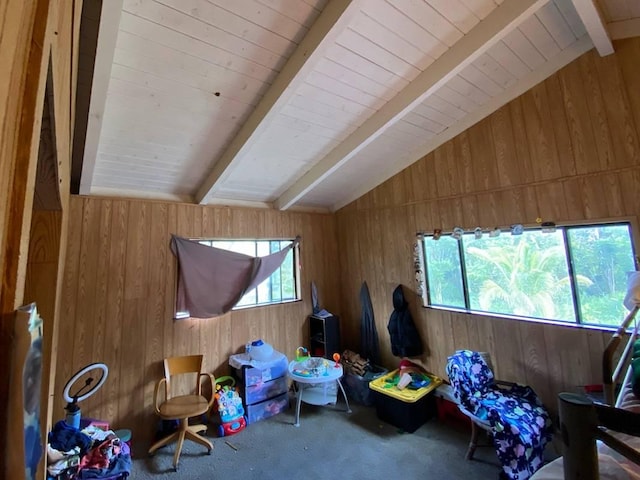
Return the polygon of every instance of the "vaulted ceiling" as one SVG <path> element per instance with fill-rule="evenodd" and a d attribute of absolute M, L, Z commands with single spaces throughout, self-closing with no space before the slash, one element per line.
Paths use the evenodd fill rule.
<path fill-rule="evenodd" d="M 75 168 L 81 194 L 146 197 L 203 203 L 261 205 L 282 209 L 307 207 L 335 210 L 349 203 L 596 46 L 601 56 L 614 52 L 612 40 L 640 34 L 640 1 L 634 0 L 105 0 L 84 13 L 83 22 L 100 27 L 96 42 L 81 38 L 87 51 L 79 68 L 79 83 L 84 80 L 90 95 L 82 104 L 87 113 L 78 116 Z M 83 62 L 93 65 L 92 74 L 84 75 Z"/>

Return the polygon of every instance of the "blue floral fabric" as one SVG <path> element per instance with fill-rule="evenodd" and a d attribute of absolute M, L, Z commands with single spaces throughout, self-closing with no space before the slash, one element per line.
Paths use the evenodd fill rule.
<path fill-rule="evenodd" d="M 533 390 L 527 386 L 516 385 L 507 390 L 495 386 L 493 373 L 479 353 L 467 350 L 459 350 L 449 357 L 446 370 L 453 388 L 455 397 L 465 409 L 477 417 L 489 422 L 497 455 L 507 478 L 515 480 L 526 480 L 542 466 L 544 447 L 551 438 L 552 432 L 551 420 L 548 413 Z"/>

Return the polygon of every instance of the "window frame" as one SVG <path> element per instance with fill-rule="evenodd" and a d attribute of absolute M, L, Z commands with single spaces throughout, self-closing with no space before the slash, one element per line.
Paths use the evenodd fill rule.
<path fill-rule="evenodd" d="M 298 243 L 292 248 L 293 256 L 293 280 L 295 292 L 294 298 L 276 301 L 256 303 L 246 305 L 234 306 L 230 311 L 243 310 L 261 307 L 266 307 L 289 304 L 302 301 L 300 256 L 300 244 Z M 211 245 L 211 243 L 220 242 L 253 242 L 255 246 L 254 250 L 257 254 L 258 242 L 295 242 L 295 238 L 237 238 L 203 237 L 193 238 L 192 236 L 191 240 L 213 248 L 218 248 L 222 250 L 233 251 Z M 188 312 L 176 311 L 174 317 L 176 319 L 180 319 L 189 318 Z M 175 289 L 177 290 L 177 274 Z M 202 242 L 210 242 L 209 244 Z M 254 290 L 258 290 L 256 286 Z M 252 255 L 257 257 L 259 255 Z"/>
<path fill-rule="evenodd" d="M 568 231 L 574 228 L 581 228 L 622 225 L 628 227 L 634 267 L 636 271 L 640 271 L 640 259 L 636 246 L 638 242 L 638 236 L 637 221 L 636 217 L 622 217 L 613 219 L 603 219 L 584 221 L 563 222 L 554 225 L 558 229 L 562 229 L 562 234 L 565 259 L 570 280 L 570 289 L 576 321 L 559 320 L 536 317 L 531 317 L 505 313 L 490 312 L 470 308 L 468 284 L 464 251 L 462 238 L 456 239 L 460 264 L 460 269 L 465 307 L 461 307 L 433 304 L 431 296 L 431 286 L 429 282 L 427 255 L 425 240 L 434 238 L 432 233 L 418 232 L 418 239 L 422 264 L 422 270 L 419 280 L 422 284 L 422 303 L 424 308 L 515 320 L 558 325 L 571 327 L 604 330 L 616 330 L 619 325 L 607 325 L 587 323 L 583 322 L 579 296 L 576 287 L 576 279 L 574 273 L 574 267 L 570 251 L 571 247 L 568 237 Z M 537 224 L 523 226 L 525 232 L 530 231 L 541 230 L 541 226 Z M 452 232 L 442 231 L 438 233 L 441 238 L 452 236 Z M 500 233 L 510 235 L 510 227 L 502 227 Z M 483 235 L 487 235 L 488 230 L 483 228 Z M 470 234 L 471 230 L 465 230 L 465 234 Z M 620 322 L 624 321 L 621 317 Z"/>

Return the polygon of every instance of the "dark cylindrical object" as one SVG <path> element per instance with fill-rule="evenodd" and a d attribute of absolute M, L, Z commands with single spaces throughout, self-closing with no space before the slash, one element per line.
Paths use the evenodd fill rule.
<path fill-rule="evenodd" d="M 598 421 L 593 402 L 583 395 L 563 392 L 558 395 L 558 401 L 560 425 L 564 447 L 563 461 L 564 465 L 564 480 L 598 480 L 599 476 L 598 469 L 598 459 L 596 443 L 596 438 Z"/>

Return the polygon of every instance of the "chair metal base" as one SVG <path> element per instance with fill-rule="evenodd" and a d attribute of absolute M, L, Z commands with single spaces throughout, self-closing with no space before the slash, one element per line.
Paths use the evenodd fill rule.
<path fill-rule="evenodd" d="M 207 430 L 207 426 L 202 424 L 196 425 L 188 425 L 188 419 L 180 419 L 180 425 L 177 431 L 153 444 L 149 449 L 148 454 L 152 455 L 156 450 L 177 440 L 177 444 L 173 460 L 174 471 L 176 470 L 178 465 L 180 455 L 185 438 L 193 441 L 207 447 L 209 454 L 213 448 L 213 445 L 210 441 L 198 434 Z"/>

